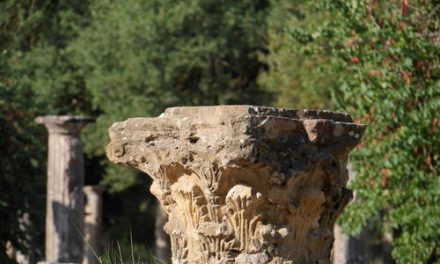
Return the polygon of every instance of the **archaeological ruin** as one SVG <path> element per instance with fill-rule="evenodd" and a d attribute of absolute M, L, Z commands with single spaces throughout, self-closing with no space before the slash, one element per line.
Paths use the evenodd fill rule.
<path fill-rule="evenodd" d="M 110 142 L 107 148 L 107 155 L 112 162 L 137 168 L 153 178 L 152 191 L 169 217 L 164 229 L 171 237 L 173 263 L 213 263 L 283 263 L 287 264 L 330 263 L 333 240 L 333 228 L 335 221 L 352 197 L 351 191 L 346 188 L 348 176 L 346 167 L 348 154 L 361 140 L 365 125 L 355 124 L 349 114 L 326 111 L 280 109 L 267 107 L 247 106 L 211 106 L 207 107 L 183 107 L 169 108 L 157 118 L 139 117 L 116 123 L 109 129 Z"/>
<path fill-rule="evenodd" d="M 84 198 L 83 194 L 84 176 L 84 162 L 81 142 L 80 137 L 80 133 L 87 124 L 93 121 L 92 119 L 75 116 L 43 116 L 35 118 L 37 123 L 45 125 L 49 133 L 48 140 L 48 158 L 47 189 L 45 243 L 45 261 L 40 263 L 52 264 L 59 263 L 81 263 L 83 258 L 83 240 L 82 235 L 84 223 Z"/>

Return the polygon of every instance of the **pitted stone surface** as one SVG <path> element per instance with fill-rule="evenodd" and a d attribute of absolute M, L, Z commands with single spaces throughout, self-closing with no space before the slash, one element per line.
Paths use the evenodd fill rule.
<path fill-rule="evenodd" d="M 348 114 L 323 111 L 282 109 L 252 106 L 211 106 L 207 107 L 182 107 L 170 108 L 157 118 L 133 118 L 114 124 L 109 131 L 111 141 L 107 148 L 107 154 L 110 160 L 116 163 L 135 167 L 148 174 L 154 179 L 151 190 L 170 217 L 165 229 L 171 235 L 173 263 L 329 263 L 333 239 L 332 227 L 337 217 L 351 198 L 351 192 L 345 188 L 347 177 L 346 163 L 348 153 L 360 142 L 365 126 L 354 124 Z"/>

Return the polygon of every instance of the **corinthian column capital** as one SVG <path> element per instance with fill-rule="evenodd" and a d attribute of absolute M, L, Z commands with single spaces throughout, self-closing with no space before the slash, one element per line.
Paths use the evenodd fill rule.
<path fill-rule="evenodd" d="M 360 142 L 365 126 L 352 123 L 350 115 L 326 111 L 296 110 L 249 106 L 213 106 L 209 107 L 185 107 L 169 108 L 158 118 L 133 118 L 114 124 L 109 130 L 111 141 L 107 148 L 107 154 L 110 160 L 116 163 L 135 167 L 148 174 L 154 179 L 151 190 L 170 217 L 165 229 L 171 235 L 173 263 L 329 263 L 333 239 L 333 223 L 351 198 L 351 192 L 345 188 L 347 177 L 346 163 L 348 153 Z"/>

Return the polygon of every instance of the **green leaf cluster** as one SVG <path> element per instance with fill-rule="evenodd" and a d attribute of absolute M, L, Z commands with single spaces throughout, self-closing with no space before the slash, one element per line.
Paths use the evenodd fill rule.
<path fill-rule="evenodd" d="M 261 57 L 262 61 L 266 62 L 268 66 L 267 71 L 261 72 L 259 76 L 259 83 L 268 90 L 276 94 L 276 98 L 275 105 L 279 107 L 285 107 L 298 109 L 302 108 L 327 109 L 333 106 L 330 98 L 330 84 L 334 82 L 334 78 L 323 71 L 321 65 L 328 63 L 328 56 L 325 54 L 311 54 L 309 46 L 303 44 L 310 42 L 315 37 L 304 32 L 305 30 L 317 27 L 324 21 L 330 17 L 326 12 L 314 10 L 307 5 L 304 0 L 276 0 L 271 2 L 267 19 L 267 29 L 268 33 L 267 42 L 267 47 L 269 52 Z"/>
<path fill-rule="evenodd" d="M 291 35 L 300 43 L 306 46 L 310 54 L 328 56 L 328 62 L 323 69 L 326 74 L 334 78 L 334 83 L 331 87 L 333 101 L 338 108 L 359 117 L 356 121 L 366 123 L 368 127 L 364 141 L 354 153 L 352 161 L 358 173 L 351 186 L 357 193 L 356 199 L 348 208 L 340 221 L 346 229 L 353 233 L 359 232 L 363 226 L 372 221 L 385 233 L 391 234 L 393 238 L 393 256 L 398 263 L 440 263 L 440 197 L 439 156 L 440 137 L 439 128 L 440 92 L 440 42 L 438 36 L 440 29 L 439 1 L 411 1 L 410 5 L 405 1 L 366 1 L 362 0 L 346 1 L 333 0 L 310 3 L 309 7 L 332 15 L 320 25 L 306 30 L 293 26 Z"/>

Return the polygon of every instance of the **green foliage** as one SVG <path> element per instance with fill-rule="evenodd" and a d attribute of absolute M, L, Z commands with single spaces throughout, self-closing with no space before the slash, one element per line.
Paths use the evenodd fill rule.
<path fill-rule="evenodd" d="M 38 127 L 33 123 L 34 116 L 50 114 L 78 114 L 98 117 L 96 124 L 88 126 L 83 133 L 84 146 L 87 153 L 86 184 L 93 177 L 110 188 L 107 201 L 131 199 L 130 194 L 137 198 L 128 206 L 123 203 L 107 207 L 105 222 L 110 237 L 123 236 L 126 232 L 116 227 L 133 224 L 133 228 L 146 230 L 135 234 L 135 243 L 145 242 L 145 234 L 148 230 L 146 209 L 150 204 L 147 200 L 145 188 L 134 188 L 136 184 L 147 184 L 146 180 L 130 170 L 117 167 L 105 161 L 104 150 L 108 141 L 107 130 L 112 123 L 134 116 L 150 116 L 159 114 L 166 107 L 176 105 L 243 104 L 267 104 L 271 99 L 271 94 L 263 90 L 257 82 L 257 75 L 267 67 L 258 58 L 267 51 L 265 45 L 266 33 L 265 18 L 267 14 L 268 0 L 223 1 L 219 0 L 153 1 L 115 0 L 65 1 L 39 0 L 7 0 L 0 2 L 0 131 L 3 158 L 1 162 L 0 195 L 0 248 L 9 240 L 18 248 L 26 244 L 20 241 L 19 217 L 25 212 L 31 212 L 33 228 L 40 240 L 33 248 L 41 251 L 44 214 L 44 189 L 46 130 L 42 127 Z M 6 261 L 1 254 L 0 263 Z"/>
<path fill-rule="evenodd" d="M 8 263 L 4 248 L 9 241 L 15 248 L 31 256 L 38 253 L 36 245 L 41 242 L 43 232 L 37 227 L 42 226 L 44 220 L 42 216 L 45 204 L 44 195 L 44 172 L 42 171 L 45 155 L 40 150 L 44 140 L 35 135 L 39 130 L 33 122 L 33 116 L 29 112 L 29 107 L 33 104 L 19 91 L 0 84 L 0 147 L 0 155 L 4 158 L 0 159 L 0 227 L 0 263 Z M 41 155 L 34 155 L 40 151 Z M 7 70 L 3 67 L 2 71 Z"/>
<path fill-rule="evenodd" d="M 309 108 L 322 109 L 331 107 L 330 94 L 330 86 L 334 78 L 322 72 L 319 66 L 328 62 L 327 56 L 323 54 L 316 56 L 306 52 L 305 48 L 301 42 L 296 42 L 290 31 L 291 28 L 312 28 L 318 25 L 328 17 L 325 12 L 313 10 L 305 4 L 303 0 L 277 0 L 271 2 L 270 11 L 267 18 L 268 36 L 268 46 L 269 52 L 262 58 L 268 65 L 268 72 L 261 72 L 259 79 L 260 84 L 266 87 L 270 91 L 277 95 L 275 104 L 280 107 L 301 108 Z"/>
<path fill-rule="evenodd" d="M 90 7 L 91 15 L 90 24 L 68 48 L 73 55 L 73 59 L 83 75 L 87 89 L 91 96 L 94 109 L 101 112 L 96 125 L 88 130 L 87 139 L 93 144 L 86 144 L 87 151 L 99 155 L 103 154 L 104 146 L 108 141 L 106 130 L 113 122 L 135 116 L 147 116 L 160 114 L 166 107 L 177 105 L 203 105 L 245 103 L 260 104 L 270 101 L 269 95 L 262 90 L 256 82 L 257 75 L 264 65 L 258 61 L 259 54 L 265 51 L 264 39 L 265 35 L 265 27 L 259 25 L 264 24 L 266 1 L 236 1 L 232 2 L 200 0 L 174 1 L 145 1 L 141 2 L 133 0 L 121 1 L 95 0 Z"/>
<path fill-rule="evenodd" d="M 20 81 L 12 63 L 10 50 L 4 50 L 0 54 L 0 144 L 0 155 L 3 157 L 0 162 L 0 221 L 1 225 L 0 232 L 0 263 L 9 263 L 10 261 L 5 254 L 5 245 L 9 243 L 16 249 L 29 256 L 31 263 L 41 258 L 43 239 L 45 196 L 45 162 L 46 158 L 44 128 L 35 124 L 34 119 L 42 106 L 32 100 L 33 91 L 29 88 L 19 85 Z"/>
<path fill-rule="evenodd" d="M 290 33 L 315 56 L 329 56 L 329 64 L 322 67 L 328 76 L 335 76 L 335 82 L 332 89 L 335 105 L 361 119 L 355 121 L 366 123 L 368 127 L 363 144 L 354 152 L 353 161 L 358 175 L 351 186 L 357 193 L 356 201 L 349 206 L 341 221 L 345 228 L 355 234 L 373 218 L 383 231 L 394 236 L 393 256 L 398 263 L 440 263 L 440 184 L 438 159 L 440 154 L 439 112 L 440 106 L 440 45 L 438 35 L 440 31 L 439 1 L 411 1 L 411 7 L 404 1 L 343 1 L 333 0 L 310 4 L 319 11 L 332 14 L 332 18 L 325 21 L 321 25 L 310 30 L 295 28 Z"/>
<path fill-rule="evenodd" d="M 29 1 L 8 0 L 0 5 L 0 23 L 1 51 L 4 55 L 3 68 L 7 63 L 10 68 L 11 72 L 8 78 L 14 80 L 13 87 L 28 91 L 28 95 L 33 97 L 33 102 L 39 106 L 38 113 L 65 114 L 82 114 L 90 112 L 90 104 L 81 79 L 76 70 L 70 62 L 70 54 L 65 50 L 66 44 L 76 37 L 76 31 L 83 25 L 88 1 L 72 2 L 62 2 L 58 3 L 49 0 Z"/>

